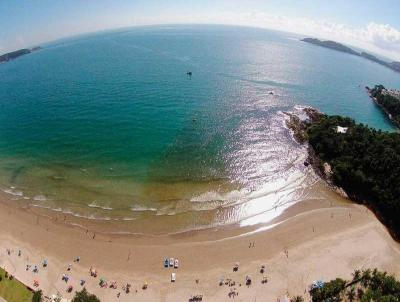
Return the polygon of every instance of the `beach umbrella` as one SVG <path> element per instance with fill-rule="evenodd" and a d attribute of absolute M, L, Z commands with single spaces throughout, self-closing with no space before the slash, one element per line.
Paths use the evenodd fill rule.
<path fill-rule="evenodd" d="M 290 301 L 287 295 L 285 295 L 281 301 L 284 302 L 290 302 Z"/>
<path fill-rule="evenodd" d="M 251 277 L 247 275 L 245 279 L 246 281 L 246 285 L 251 285 L 252 279 L 251 281 Z"/>
<path fill-rule="evenodd" d="M 97 277 L 97 270 L 94 268 L 90 268 L 90 272 L 91 276 L 96 277 Z"/>

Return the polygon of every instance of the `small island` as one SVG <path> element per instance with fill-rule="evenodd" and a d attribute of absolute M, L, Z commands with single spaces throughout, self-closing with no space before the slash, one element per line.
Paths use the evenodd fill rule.
<path fill-rule="evenodd" d="M 309 118 L 303 122 L 298 116 L 288 113 L 287 126 L 293 130 L 295 139 L 301 143 L 308 143 L 309 156 L 304 165 L 312 165 L 317 173 L 329 184 L 339 191 L 343 190 L 348 197 L 354 201 L 364 204 L 373 210 L 376 215 L 388 228 L 395 239 L 400 239 L 400 188 L 399 184 L 400 174 L 400 134 L 386 132 L 374 129 L 362 124 L 356 123 L 353 119 L 339 116 L 330 116 L 323 114 L 312 108 L 303 109 Z"/>
<path fill-rule="evenodd" d="M 4 63 L 17 58 L 24 55 L 28 54 L 41 49 L 41 47 L 33 47 L 35 48 L 26 49 L 22 49 L 4 54 L 0 56 L 0 63 Z"/>
<path fill-rule="evenodd" d="M 360 53 L 340 43 L 334 41 L 326 40 L 321 40 L 314 38 L 303 38 L 305 39 L 301 39 L 301 41 L 312 44 L 327 48 L 346 53 L 353 55 L 359 56 L 389 68 L 395 71 L 400 72 L 400 62 L 392 61 L 394 62 L 387 62 L 378 58 L 375 56 L 365 52 Z"/>
<path fill-rule="evenodd" d="M 386 114 L 390 120 L 394 123 L 397 128 L 400 128 L 400 91 L 395 89 L 387 89 L 382 85 L 375 85 L 372 89 L 367 86 L 366 88 L 369 95 L 374 101 Z"/>

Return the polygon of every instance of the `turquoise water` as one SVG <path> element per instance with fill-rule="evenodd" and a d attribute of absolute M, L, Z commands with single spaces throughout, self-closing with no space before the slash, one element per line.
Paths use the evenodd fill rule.
<path fill-rule="evenodd" d="M 400 88 L 400 74 L 361 58 L 300 42 L 297 36 L 258 29 L 218 26 L 153 26 L 99 33 L 50 43 L 41 50 L 0 66 L 0 183 L 4 191 L 37 206 L 46 207 L 91 218 L 159 221 L 170 216 L 179 217 L 179 228 L 201 227 L 213 223 L 235 222 L 264 212 L 273 206 L 297 200 L 291 193 L 306 184 L 301 166 L 304 150 L 295 144 L 284 126 L 281 111 L 292 110 L 295 105 L 311 105 L 329 114 L 347 115 L 376 128 L 393 131 L 393 127 L 365 93 L 364 86 L 380 83 L 393 88 Z M 185 75 L 188 70 L 194 72 L 192 77 Z M 285 197 L 275 195 L 279 190 Z"/>

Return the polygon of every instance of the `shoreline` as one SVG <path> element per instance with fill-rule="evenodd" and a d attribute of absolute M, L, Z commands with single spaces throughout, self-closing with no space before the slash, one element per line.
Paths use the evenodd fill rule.
<path fill-rule="evenodd" d="M 327 188 L 322 190 L 324 184 L 320 183 L 313 189 L 320 190 L 325 194 L 321 199 L 295 204 L 284 212 L 273 227 L 259 225 L 253 228 L 240 228 L 224 230 L 212 230 L 155 238 L 120 235 L 106 235 L 98 233 L 94 238 L 82 230 L 57 221 L 35 215 L 24 209 L 0 201 L 0 218 L 3 223 L 0 233 L 0 245 L 1 265 L 22 282 L 31 287 L 34 279 L 39 279 L 41 288 L 48 297 L 59 292 L 67 299 L 73 296 L 66 292 L 67 284 L 60 280 L 69 263 L 73 263 L 70 282 L 76 290 L 80 290 L 79 279 L 85 279 L 88 291 L 94 293 L 103 301 L 129 301 L 133 299 L 151 301 L 187 301 L 191 295 L 202 294 L 207 301 L 229 301 L 228 294 L 233 287 L 217 285 L 221 276 L 235 280 L 239 297 L 245 301 L 259 297 L 269 297 L 269 300 L 284 296 L 288 290 L 290 295 L 304 294 L 304 290 L 309 283 L 318 278 L 329 279 L 339 275 L 347 277 L 354 269 L 364 267 L 366 263 L 387 270 L 392 273 L 400 274 L 400 250 L 399 244 L 393 241 L 385 228 L 368 209 L 363 206 L 349 203 Z M 90 278 L 88 271 L 91 266 L 96 267 L 100 276 L 118 282 L 118 290 L 98 287 L 99 278 Z M 180 268 L 176 270 L 177 282 L 173 285 L 169 280 L 172 269 L 164 269 L 162 263 L 164 257 L 178 257 L 180 262 Z M 267 266 L 268 284 L 261 284 L 262 275 L 258 271 L 262 263 Z M 131 283 L 133 288 L 130 294 L 121 293 L 119 300 L 116 296 L 125 282 Z M 39 265 L 38 275 L 25 271 L 27 263 Z M 340 259 L 337 267 L 333 268 L 326 264 L 342 253 L 346 256 Z M 249 287 L 244 286 L 244 277 L 249 274 L 253 279 L 253 285 Z M 236 261 L 240 262 L 240 272 L 232 273 L 232 267 Z M 49 268 L 43 269 L 40 264 L 43 259 L 49 259 Z M 82 261 L 78 264 L 71 261 L 78 255 Z M 140 289 L 145 281 L 150 285 L 147 290 Z M 10 256 L 6 255 L 6 248 L 13 250 Z M 15 254 L 19 248 L 22 252 L 22 258 Z M 377 242 L 373 247 L 369 245 L 370 240 Z"/>
<path fill-rule="evenodd" d="M 330 189 L 340 196 L 353 202 L 349 197 L 346 191 L 342 188 L 334 184 L 331 178 L 331 167 L 328 163 L 324 162 L 316 155 L 315 151 L 312 146 L 308 143 L 306 135 L 306 126 L 305 121 L 301 120 L 295 113 L 287 112 L 283 113 L 290 118 L 286 120 L 286 124 L 289 129 L 293 132 L 294 140 L 301 145 L 307 144 L 307 158 L 303 165 L 310 165 L 315 173 Z M 318 119 L 318 115 L 322 113 L 316 109 L 309 107 L 305 107 L 301 110 L 304 112 L 311 123 Z"/>
<path fill-rule="evenodd" d="M 314 280 L 328 280 L 338 277 L 348 278 L 355 269 L 377 268 L 400 276 L 400 244 L 394 241 L 386 227 L 379 221 L 374 213 L 363 205 L 354 203 L 338 193 L 335 186 L 326 179 L 309 153 L 307 160 L 312 170 L 319 175 L 314 184 L 303 187 L 305 199 L 291 205 L 267 223 L 258 223 L 242 226 L 238 223 L 231 225 L 160 235 L 116 233 L 104 232 L 104 224 L 111 230 L 112 222 L 90 221 L 83 227 L 74 222 L 74 218 L 62 213 L 32 207 L 20 200 L 16 200 L 4 193 L 0 193 L 0 219 L 3 223 L 0 233 L 0 265 L 28 287 L 33 288 L 33 281 L 38 280 L 44 295 L 50 297 L 58 293 L 66 299 L 71 299 L 75 291 L 81 290 L 80 280 L 84 279 L 87 290 L 105 301 L 186 301 L 195 295 L 202 295 L 206 301 L 230 301 L 232 293 L 239 293 L 238 300 L 251 301 L 258 298 L 271 301 L 285 297 L 300 295 L 309 300 L 307 288 Z M 179 269 L 163 268 L 163 259 L 171 257 L 178 258 L 180 265 Z M 105 278 L 108 282 L 117 281 L 117 289 L 99 287 L 99 278 Z M 235 282 L 234 286 L 225 285 L 219 286 L 219 282 L 222 277 Z M 97 278 L 90 277 L 89 271 L 91 267 L 97 268 L 99 274 Z M 26 264 L 39 266 L 38 274 L 26 269 Z M 127 295 L 121 288 L 127 283 L 132 284 L 131 292 Z M 252 286 L 245 286 L 245 276 L 252 276 Z M 236 261 L 240 263 L 239 272 L 233 272 L 232 268 Z M 171 272 L 176 272 L 176 283 L 170 283 Z M 259 273 L 260 265 L 267 265 L 266 274 Z M 50 263 L 46 269 L 40 265 L 45 258 Z M 70 276 L 68 283 L 61 280 L 64 273 Z M 73 286 L 72 294 L 66 291 L 69 285 Z M 266 284 L 261 282 L 265 274 L 268 279 Z M 82 260 L 78 263 L 72 261 L 78 256 Z M 144 283 L 149 284 L 146 290 L 141 289 Z M 72 271 L 67 270 L 68 264 L 72 264 Z M 22 251 L 22 256 L 17 256 L 18 249 Z M 11 255 L 6 254 L 7 249 L 11 249 Z"/>
<path fill-rule="evenodd" d="M 397 130 L 398 132 L 400 128 L 400 124 L 395 121 L 392 116 L 387 110 L 387 109 L 383 107 L 380 103 L 378 103 L 377 99 L 371 95 L 371 90 L 367 85 L 365 88 L 370 99 L 372 99 L 376 106 L 377 105 L 385 114 L 385 115 L 390 121 L 395 128 L 397 128 Z"/>
<path fill-rule="evenodd" d="M 153 240 L 157 241 L 161 240 L 167 243 L 181 237 L 188 238 L 197 238 L 196 241 L 208 241 L 209 233 L 214 234 L 214 240 L 225 239 L 238 236 L 246 236 L 247 233 L 255 233 L 260 229 L 278 224 L 307 210 L 313 210 L 325 207 L 329 207 L 330 203 L 323 201 L 324 196 L 331 193 L 329 184 L 317 178 L 314 184 L 307 187 L 307 197 L 303 200 L 294 202 L 289 205 L 284 207 L 283 211 L 273 215 L 273 218 L 267 221 L 259 222 L 258 218 L 255 223 L 241 224 L 245 221 L 262 216 L 269 212 L 276 211 L 279 206 L 264 212 L 237 222 L 223 225 L 211 225 L 201 228 L 182 230 L 175 232 L 158 234 L 154 233 L 140 233 L 128 232 L 124 227 L 120 232 L 118 226 L 113 225 L 113 220 L 93 219 L 78 216 L 68 213 L 55 211 L 51 209 L 33 206 L 23 200 L 16 199 L 6 193 L 0 192 L 0 204 L 11 211 L 14 209 L 24 214 L 24 221 L 27 217 L 34 216 L 36 225 L 41 219 L 57 226 L 82 232 L 111 237 L 129 237 L 149 241 Z M 335 192 L 332 192 L 331 198 L 335 198 Z"/>

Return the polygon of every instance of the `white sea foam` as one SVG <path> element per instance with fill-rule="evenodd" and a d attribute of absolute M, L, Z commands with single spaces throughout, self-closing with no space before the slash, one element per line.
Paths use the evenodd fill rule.
<path fill-rule="evenodd" d="M 109 217 L 97 216 L 93 214 L 87 213 L 89 214 L 83 214 L 77 213 L 68 209 L 64 209 L 59 207 L 53 207 L 45 205 L 39 204 L 31 204 L 31 206 L 50 210 L 56 212 L 62 213 L 68 215 L 79 218 L 91 220 L 108 221 L 112 220 L 115 221 L 132 221 L 136 219 L 131 217 L 113 218 Z"/>
<path fill-rule="evenodd" d="M 245 196 L 249 193 L 249 189 L 244 189 L 242 190 L 234 190 L 226 193 L 222 193 L 213 191 L 206 192 L 199 195 L 193 196 L 190 200 L 191 202 L 200 203 L 208 202 L 212 201 L 233 202 L 233 203 L 239 200 Z"/>
<path fill-rule="evenodd" d="M 11 187 L 11 188 L 2 189 L 2 191 L 8 194 L 15 196 L 22 197 L 24 195 L 22 191 L 18 190 L 15 190 L 15 187 Z"/>
<path fill-rule="evenodd" d="M 156 212 L 157 210 L 157 208 L 142 206 L 144 205 L 135 205 L 131 207 L 130 210 L 134 212 L 147 212 L 145 211 Z"/>
<path fill-rule="evenodd" d="M 47 198 L 43 195 L 37 195 L 33 197 L 33 200 L 38 201 L 47 201 Z"/>
<path fill-rule="evenodd" d="M 95 201 L 87 205 L 88 207 L 93 208 L 98 208 L 104 210 L 109 210 L 107 211 L 113 210 L 113 208 L 109 206 L 100 205 Z"/>

